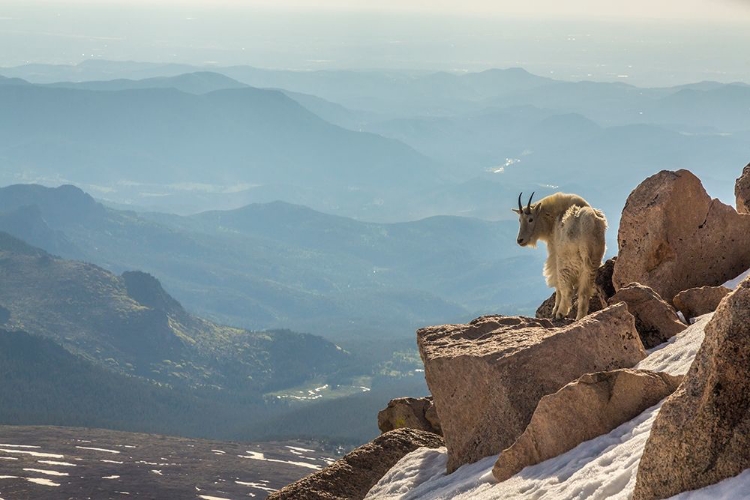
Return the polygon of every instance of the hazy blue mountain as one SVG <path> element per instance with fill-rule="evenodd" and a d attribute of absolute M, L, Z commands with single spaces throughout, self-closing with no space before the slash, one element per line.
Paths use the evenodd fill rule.
<path fill-rule="evenodd" d="M 28 81 L 18 78 L 8 78 L 0 75 L 0 85 L 31 85 Z"/>
<path fill-rule="evenodd" d="M 365 125 L 371 122 L 381 120 L 382 116 L 375 113 L 349 109 L 341 105 L 321 98 L 313 95 L 279 89 L 285 94 L 313 113 L 319 116 L 330 123 L 350 130 L 361 131 L 365 129 Z"/>
<path fill-rule="evenodd" d="M 112 92 L 3 85 L 0 89 L 0 153 L 5 157 L 6 173 L 29 177 L 64 178 L 92 184 L 143 183 L 156 185 L 225 182 L 230 185 L 251 185 L 262 191 L 268 186 L 278 186 L 277 191 L 289 191 L 291 202 L 298 186 L 338 202 L 338 192 L 350 192 L 354 209 L 380 199 L 382 204 L 395 203 L 408 192 L 438 184 L 441 173 L 436 163 L 401 143 L 372 134 L 349 131 L 325 122 L 280 92 L 250 88 L 223 90 L 201 95 L 193 95 L 170 89 L 147 89 Z M 21 122 L 11 117 L 24 116 Z"/>
<path fill-rule="evenodd" d="M 648 111 L 651 115 L 648 119 L 659 123 L 682 124 L 694 126 L 712 127 L 718 132 L 750 131 L 750 86 L 742 84 L 731 84 L 702 89 L 685 88 L 660 100 Z"/>
<path fill-rule="evenodd" d="M 543 85 L 553 80 L 531 74 L 519 68 L 489 70 L 479 73 L 457 74 L 442 72 L 438 73 L 376 72 L 327 71 L 302 72 L 261 70 L 244 66 L 220 68 L 222 73 L 252 86 L 282 88 L 292 91 L 312 94 L 354 109 L 402 116 L 425 114 L 445 115 L 479 109 L 476 102 L 519 90 Z"/>
<path fill-rule="evenodd" d="M 112 61 L 89 59 L 74 65 L 33 63 L 14 67 L 0 68 L 0 73 L 7 76 L 23 78 L 32 82 L 45 84 L 66 81 L 74 82 L 125 79 L 137 80 L 150 78 L 176 76 L 182 74 L 206 70 L 195 66 L 183 64 L 158 63 L 127 61 Z"/>
<path fill-rule="evenodd" d="M 168 77 L 159 77 L 147 78 L 139 80 L 123 79 L 74 82 L 59 82 L 46 85 L 55 88 L 66 88 L 90 90 L 109 91 L 157 88 L 171 88 L 193 94 L 203 94 L 218 90 L 242 88 L 246 88 L 246 85 L 219 73 L 204 71 Z"/>

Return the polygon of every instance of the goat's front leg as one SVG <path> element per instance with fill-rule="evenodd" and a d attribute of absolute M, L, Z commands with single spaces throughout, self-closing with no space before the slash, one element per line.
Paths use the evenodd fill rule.
<path fill-rule="evenodd" d="M 556 302 L 558 302 L 558 306 L 555 317 L 557 319 L 566 317 L 572 308 L 572 304 L 573 294 L 576 290 L 575 285 L 575 274 L 574 270 L 567 268 L 558 266 Z M 559 295 L 559 303 L 557 297 Z"/>

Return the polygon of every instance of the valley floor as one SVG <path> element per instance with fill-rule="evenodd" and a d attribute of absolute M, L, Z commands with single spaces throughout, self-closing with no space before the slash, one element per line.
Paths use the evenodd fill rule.
<path fill-rule="evenodd" d="M 194 499 L 213 500 L 247 498 L 265 498 L 269 492 L 322 468 L 337 458 L 333 453 L 322 452 L 318 443 L 300 442 L 236 443 L 94 429 L 38 426 L 0 426 L 0 500 L 38 500 L 68 498 L 82 499 L 89 498 Z"/>

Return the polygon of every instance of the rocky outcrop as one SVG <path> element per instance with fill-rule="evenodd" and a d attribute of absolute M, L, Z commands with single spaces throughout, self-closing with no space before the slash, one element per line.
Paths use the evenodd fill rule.
<path fill-rule="evenodd" d="M 378 426 L 381 432 L 387 432 L 395 429 L 404 428 L 409 428 L 422 430 L 438 434 L 442 434 L 438 417 L 431 397 L 416 398 L 406 397 L 392 399 L 385 408 L 378 413 Z"/>
<path fill-rule="evenodd" d="M 705 329 L 705 339 L 682 385 L 664 404 L 655 421 L 641 459 L 633 499 L 646 500 L 667 498 L 687 490 L 698 489 L 736 475 L 750 466 L 750 278 L 746 278 L 730 295 L 723 300 Z"/>
<path fill-rule="evenodd" d="M 679 318 L 675 310 L 666 302 L 651 288 L 637 283 L 632 283 L 617 291 L 609 300 L 610 305 L 622 302 L 627 304 L 629 312 L 635 317 L 635 325 L 645 349 L 650 349 L 666 341 L 687 327 Z"/>
<path fill-rule="evenodd" d="M 735 186 L 736 208 L 738 213 L 746 214 L 750 214 L 750 163 L 743 170 L 742 174 L 736 181 Z"/>
<path fill-rule="evenodd" d="M 609 299 L 616 291 L 613 284 L 612 279 L 615 263 L 617 258 L 616 256 L 607 260 L 597 271 L 595 278 L 595 287 L 601 297 L 606 303 Z"/>
<path fill-rule="evenodd" d="M 630 367 L 646 356 L 635 328 L 634 318 L 622 303 L 593 314 L 573 324 L 555 328 L 549 320 L 519 317 L 485 316 L 463 325 L 445 325 L 421 329 L 417 333 L 418 346 L 425 366 L 425 377 L 439 415 L 448 451 L 447 471 L 451 472 L 461 465 L 498 453 L 511 445 L 526 428 L 539 400 L 586 373 Z"/>
<path fill-rule="evenodd" d="M 267 496 L 268 500 L 354 500 L 363 499 L 371 488 L 405 455 L 421 447 L 437 448 L 443 445 L 443 439 L 434 433 L 404 428 L 385 433 L 368 443 L 354 450 L 342 458 L 324 469 L 299 480 Z"/>
<path fill-rule="evenodd" d="M 724 286 L 703 286 L 705 287 L 693 288 L 678 293 L 672 300 L 676 308 L 683 314 L 685 318 L 692 318 L 715 311 L 722 299 L 732 291 Z"/>
<path fill-rule="evenodd" d="M 721 284 L 739 274 L 750 266 L 750 215 L 739 214 L 731 207 L 709 197 L 698 178 L 687 170 L 663 171 L 644 180 L 629 196 L 622 214 L 618 235 L 619 255 L 614 267 L 613 282 L 616 290 L 636 281 L 650 287 L 666 300 L 671 300 L 680 291 L 695 287 Z"/>
<path fill-rule="evenodd" d="M 595 278 L 595 284 L 594 293 L 590 300 L 589 305 L 588 314 L 604 309 L 607 305 L 607 301 L 615 292 L 612 282 L 612 274 L 616 257 L 606 261 L 597 271 Z M 542 303 L 536 311 L 535 316 L 538 318 L 551 318 L 555 300 L 555 293 L 553 292 L 551 296 Z M 577 311 L 577 295 L 574 295 L 571 310 L 567 316 L 568 319 L 575 319 Z"/>
<path fill-rule="evenodd" d="M 604 434 L 635 417 L 673 392 L 683 378 L 664 373 L 636 370 L 622 369 L 584 375 L 555 393 L 542 397 L 527 428 L 513 445 L 501 453 L 493 469 L 493 475 L 499 481 L 504 481 L 522 470 L 526 466 L 533 465 L 562 454 L 583 442 Z"/>

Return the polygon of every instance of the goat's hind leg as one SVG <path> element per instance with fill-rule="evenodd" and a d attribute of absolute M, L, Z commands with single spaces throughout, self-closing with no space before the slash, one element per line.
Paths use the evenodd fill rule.
<path fill-rule="evenodd" d="M 559 309 L 561 296 L 561 292 L 560 290 L 556 288 L 555 291 L 555 299 L 554 306 L 552 312 L 552 316 L 553 318 L 557 318 L 557 313 Z"/>
<path fill-rule="evenodd" d="M 576 320 L 579 320 L 586 316 L 588 312 L 590 300 L 593 293 L 594 271 L 587 268 L 582 271 L 579 277 L 577 292 L 577 311 Z"/>

